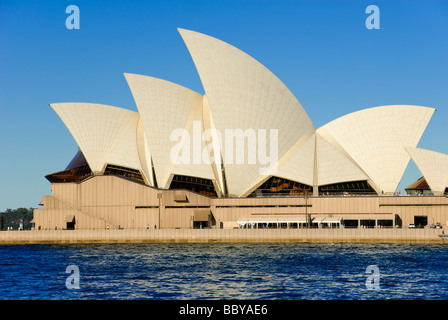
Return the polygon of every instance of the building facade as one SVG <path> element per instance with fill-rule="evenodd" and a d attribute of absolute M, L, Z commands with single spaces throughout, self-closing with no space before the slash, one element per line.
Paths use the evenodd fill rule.
<path fill-rule="evenodd" d="M 410 226 L 423 227 L 437 226 L 448 227 L 448 196 L 380 196 L 376 195 L 304 196 L 252 197 L 244 198 L 221 198 L 205 196 L 189 190 L 164 190 L 150 187 L 127 178 L 113 175 L 90 176 L 80 183 L 52 183 L 52 196 L 44 196 L 42 201 L 43 209 L 34 209 L 34 221 L 36 230 L 71 229 L 143 229 L 166 228 L 218 228 L 222 229 L 245 228 L 302 228 L 309 227 L 332 228 L 406 228 Z"/>
<path fill-rule="evenodd" d="M 447 158 L 442 155 L 435 157 L 417 149 L 417 145 L 435 110 L 429 107 L 408 105 L 396 105 L 373 107 L 348 114 L 316 129 L 301 104 L 283 83 L 272 72 L 246 53 L 222 41 L 200 33 L 178 29 L 191 55 L 204 87 L 204 95 L 168 81 L 138 74 L 124 74 L 139 112 L 93 103 L 59 103 L 51 104 L 78 144 L 80 149 L 66 169 L 46 176 L 52 184 L 52 195 L 42 197 L 43 209 L 35 209 L 35 229 L 168 228 L 214 228 L 393 227 L 448 224 L 446 190 L 448 182 Z M 433 190 L 433 197 L 398 197 L 393 195 L 412 156 Z"/>

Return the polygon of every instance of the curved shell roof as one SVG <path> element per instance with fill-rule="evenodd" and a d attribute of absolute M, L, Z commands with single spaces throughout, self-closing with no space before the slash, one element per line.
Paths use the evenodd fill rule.
<path fill-rule="evenodd" d="M 171 82 L 143 75 L 129 74 L 124 74 L 132 93 L 138 109 L 141 116 L 146 138 L 148 143 L 152 158 L 157 184 L 160 188 L 168 188 L 171 181 L 172 174 L 178 174 L 191 175 L 209 179 L 214 179 L 211 167 L 207 165 L 194 164 L 192 156 L 188 157 L 190 161 L 189 166 L 176 165 L 176 161 L 170 161 L 172 156 L 171 152 L 177 143 L 174 138 L 178 139 L 180 149 L 184 143 L 189 143 L 187 136 L 176 136 L 172 137 L 172 133 L 176 130 L 180 132 L 189 132 L 190 139 L 193 135 L 193 121 L 202 122 L 202 106 L 203 96 L 189 89 Z"/>
<path fill-rule="evenodd" d="M 443 194 L 445 190 L 448 186 L 448 155 L 433 151 L 424 149 L 416 148 L 409 148 L 405 148 L 419 169 L 434 194 Z"/>
<path fill-rule="evenodd" d="M 271 71 L 242 51 L 222 41 L 200 33 L 179 29 L 195 64 L 204 87 L 205 96 L 169 81 L 136 74 L 125 74 L 139 113 L 124 109 L 91 103 L 61 103 L 51 104 L 72 134 L 93 172 L 101 175 L 108 163 L 140 170 L 147 185 L 168 188 L 174 174 L 192 176 L 214 180 L 218 195 L 225 193 L 231 196 L 246 196 L 271 176 L 276 176 L 316 187 L 336 183 L 367 180 L 377 193 L 394 193 L 410 159 L 410 153 L 434 190 L 442 190 L 448 181 L 438 178 L 448 161 L 442 156 L 435 165 L 428 153 L 415 149 L 435 109 L 426 107 L 403 105 L 383 106 L 361 110 L 336 119 L 316 130 L 303 107 L 288 89 Z M 266 165 L 258 161 L 251 164 L 245 156 L 243 163 L 237 163 L 234 144 L 231 149 L 221 140 L 227 131 L 244 133 L 266 131 L 264 157 L 276 153 L 275 161 L 267 172 Z M 240 150 L 246 157 L 252 146 L 245 140 L 244 148 Z M 218 131 L 221 135 L 214 134 L 204 139 L 204 133 Z M 273 131 L 277 133 L 277 140 L 268 134 Z"/>
<path fill-rule="evenodd" d="M 316 143 L 317 147 L 317 180 L 319 186 L 351 181 L 368 180 L 369 178 L 360 167 L 347 156 L 344 151 L 339 148 L 331 139 L 327 140 L 319 133 L 316 134 L 317 139 Z"/>
<path fill-rule="evenodd" d="M 404 149 L 406 147 L 416 147 L 435 109 L 427 107 L 404 105 L 393 105 L 366 109 L 346 115 L 327 124 L 317 130 L 319 134 L 332 140 L 334 146 L 345 153 L 370 179 L 373 187 L 379 193 L 392 193 L 396 190 L 409 161 L 410 157 Z"/>
<path fill-rule="evenodd" d="M 197 69 L 206 93 L 215 122 L 216 128 L 222 132 L 228 129 L 254 130 L 265 129 L 269 132 L 270 129 L 278 130 L 278 158 L 282 158 L 313 125 L 307 114 L 299 102 L 286 86 L 268 69 L 250 56 L 238 49 L 218 39 L 189 30 L 179 29 L 180 34 L 185 42 Z M 258 164 L 247 164 L 243 165 L 229 162 L 232 156 L 227 149 L 223 148 L 222 153 L 225 164 L 226 181 L 229 193 L 239 196 L 247 193 L 259 179 L 262 166 Z M 270 151 L 268 146 L 266 154 Z"/>
<path fill-rule="evenodd" d="M 140 115 L 135 112 L 120 108 L 104 105 L 89 103 L 56 103 L 50 105 L 56 112 L 67 127 L 74 138 L 85 157 L 92 171 L 96 173 L 103 173 L 107 163 L 123 166 L 139 170 L 140 166 L 136 142 L 136 128 Z"/>

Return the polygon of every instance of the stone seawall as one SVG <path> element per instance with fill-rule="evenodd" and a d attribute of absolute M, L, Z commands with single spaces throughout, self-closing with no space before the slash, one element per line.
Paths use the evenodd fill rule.
<path fill-rule="evenodd" d="M 443 233 L 441 229 L 257 229 L 162 229 L 156 230 L 134 229 L 126 230 L 51 230 L 29 231 L 0 231 L 0 245 L 47 244 L 72 244 L 95 243 L 270 243 L 289 243 L 293 242 L 298 243 L 427 243 L 440 244 L 445 242 L 438 236 Z"/>

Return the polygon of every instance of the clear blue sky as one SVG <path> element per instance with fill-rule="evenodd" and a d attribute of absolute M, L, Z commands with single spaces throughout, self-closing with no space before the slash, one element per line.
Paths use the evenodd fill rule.
<path fill-rule="evenodd" d="M 284 82 L 305 108 L 316 128 L 345 114 L 369 107 L 392 104 L 412 104 L 438 108 L 418 146 L 448 154 L 447 128 L 448 124 L 448 1 L 377 1 L 371 0 L 339 1 L 227 0 L 185 1 L 111 1 L 57 0 L 53 1 L 1 0 L 0 8 L 0 210 L 21 207 L 37 207 L 43 195 L 51 193 L 50 184 L 43 176 L 64 169 L 77 151 L 76 143 L 60 119 L 48 105 L 57 102 L 93 102 L 137 110 L 123 73 L 138 73 L 169 80 L 199 92 L 204 92 L 192 60 L 177 30 L 181 27 L 210 35 L 236 46 L 262 63 Z M 372 3 L 380 8 L 380 30 L 368 30 L 365 25 L 366 7 Z M 67 6 L 74 4 L 80 8 L 80 30 L 68 30 L 65 25 Z M 401 190 L 422 175 L 411 161 L 399 186 Z"/>

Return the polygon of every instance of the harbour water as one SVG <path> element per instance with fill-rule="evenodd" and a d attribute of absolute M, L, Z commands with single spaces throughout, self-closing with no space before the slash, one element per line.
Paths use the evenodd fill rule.
<path fill-rule="evenodd" d="M 387 299 L 402 300 L 448 300 L 448 245 L 396 244 L 253 244 L 185 244 L 112 244 L 0 246 L 0 299 L 53 300 L 79 299 L 96 300 L 116 299 L 125 300 L 143 299 L 160 300 L 209 300 L 213 299 L 278 300 L 383 300 Z M 376 273 L 365 272 L 372 265 Z"/>

